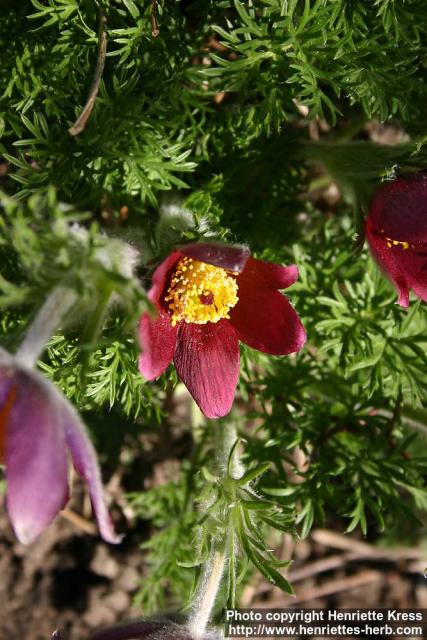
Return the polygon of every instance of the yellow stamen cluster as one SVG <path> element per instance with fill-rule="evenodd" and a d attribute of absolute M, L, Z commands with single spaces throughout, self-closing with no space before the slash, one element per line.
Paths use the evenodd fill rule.
<path fill-rule="evenodd" d="M 408 250 L 410 246 L 411 248 L 415 248 L 415 245 L 412 244 L 406 241 L 402 241 L 396 240 L 384 235 L 384 231 L 382 228 L 381 232 L 384 236 L 388 248 L 396 247 L 400 246 L 404 249 L 402 250 Z"/>
<path fill-rule="evenodd" d="M 238 286 L 235 277 L 224 269 L 216 266 L 184 257 L 178 263 L 165 298 L 170 310 L 173 327 L 182 320 L 188 323 L 205 324 L 209 322 L 215 323 L 224 318 L 229 318 L 229 312 L 238 302 L 237 292 Z"/>

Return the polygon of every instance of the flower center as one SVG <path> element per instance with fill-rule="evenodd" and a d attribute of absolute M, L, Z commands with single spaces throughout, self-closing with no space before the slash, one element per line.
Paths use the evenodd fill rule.
<path fill-rule="evenodd" d="M 415 245 L 406 241 L 402 241 L 391 238 L 385 235 L 385 233 L 384 229 L 381 229 L 381 233 L 384 237 L 386 241 L 387 246 L 389 249 L 393 247 L 400 247 L 404 250 L 408 250 L 411 246 L 411 248 L 415 248 Z"/>
<path fill-rule="evenodd" d="M 205 324 L 209 322 L 215 323 L 224 318 L 229 318 L 229 312 L 238 302 L 237 292 L 239 288 L 234 277 L 224 269 L 216 266 L 184 257 L 178 263 L 170 284 L 165 300 L 169 305 L 173 327 L 182 320 L 188 323 Z"/>

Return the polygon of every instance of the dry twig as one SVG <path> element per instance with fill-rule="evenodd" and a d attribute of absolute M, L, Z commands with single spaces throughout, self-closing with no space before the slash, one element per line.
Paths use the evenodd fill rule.
<path fill-rule="evenodd" d="M 400 547 L 393 549 L 381 549 L 367 543 L 357 540 L 352 537 L 325 529 L 314 529 L 311 534 L 311 539 L 324 546 L 349 551 L 360 558 L 388 559 L 392 561 L 405 559 L 412 560 L 422 559 L 425 555 L 422 550 L 413 548 Z"/>
<path fill-rule="evenodd" d="M 107 46 L 107 19 L 101 7 L 100 9 L 100 17 L 98 45 L 98 54 L 97 63 L 92 83 L 86 103 L 80 115 L 69 130 L 70 135 L 75 136 L 79 135 L 85 128 L 92 112 L 98 93 L 103 72 L 105 65 Z"/>
<path fill-rule="evenodd" d="M 365 569 L 353 575 L 340 578 L 336 578 L 326 582 L 324 584 L 302 591 L 295 597 L 284 598 L 283 595 L 277 600 L 270 600 L 268 606 L 271 608 L 283 607 L 285 605 L 290 607 L 305 601 L 309 601 L 328 596 L 344 591 L 349 590 L 383 580 L 383 573 L 379 571 L 369 569 Z"/>
<path fill-rule="evenodd" d="M 159 34 L 159 29 L 157 19 L 157 0 L 151 0 L 151 33 L 154 38 L 158 36 Z"/>
<path fill-rule="evenodd" d="M 97 535 L 97 529 L 94 523 L 90 522 L 75 512 L 69 509 L 63 509 L 60 513 L 63 517 L 75 526 L 90 535 Z"/>

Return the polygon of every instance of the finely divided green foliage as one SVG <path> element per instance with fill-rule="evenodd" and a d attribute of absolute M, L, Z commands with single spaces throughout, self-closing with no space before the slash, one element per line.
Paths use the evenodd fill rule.
<path fill-rule="evenodd" d="M 26 325 L 10 315 L 10 309 L 18 305 L 23 316 L 33 313 L 32 305 L 39 305 L 48 291 L 59 285 L 76 289 L 79 294 L 79 301 L 67 322 L 71 332 L 66 336 L 55 336 L 49 344 L 47 362 L 42 363 L 42 369 L 60 385 L 67 395 L 85 409 L 93 406 L 120 404 L 126 415 L 137 416 L 143 405 L 148 416 L 160 412 L 155 396 L 144 383 L 137 370 L 138 349 L 135 343 L 135 329 L 141 312 L 146 309 L 146 295 L 138 279 L 122 266 L 130 257 L 126 245 L 103 234 L 96 222 L 90 223 L 90 215 L 58 204 L 51 189 L 45 197 L 34 195 L 24 205 L 3 195 L 1 200 L 3 209 L 0 213 L 0 252 L 3 268 L 0 277 L 0 304 L 7 314 L 3 316 L 2 330 L 4 344 L 13 351 L 25 331 Z M 114 318 L 108 318 L 104 331 L 104 338 L 100 341 L 99 332 L 109 307 L 114 310 Z"/>
<path fill-rule="evenodd" d="M 115 0 L 104 4 L 108 27 L 107 62 L 97 104 L 86 131 L 74 140 L 66 131 L 83 107 L 91 83 L 97 56 L 98 6 L 96 2 L 68 0 L 27 0 L 17 5 L 8 0 L 0 8 L 0 35 L 8 44 L 0 72 L 0 109 L 3 151 L 14 166 L 13 176 L 24 195 L 54 182 L 65 199 L 95 206 L 105 193 L 114 203 L 155 204 L 162 190 L 192 184 L 191 172 L 210 157 L 222 156 L 230 141 L 240 147 L 264 133 L 270 134 L 298 118 L 297 105 L 309 107 L 309 118 L 322 114 L 333 123 L 338 115 L 350 113 L 353 104 L 368 116 L 384 119 L 393 114 L 415 119 L 426 97 L 424 65 L 426 6 L 423 0 L 399 3 L 381 0 L 370 4 L 345 0 L 291 0 L 158 2 L 160 36 L 151 37 L 150 15 L 151 1 Z M 219 109 L 212 97 L 227 90 L 224 104 Z M 217 46 L 208 45 L 213 36 Z"/>
<path fill-rule="evenodd" d="M 426 406 L 425 372 L 426 368 L 427 312 L 424 304 L 414 301 L 409 312 L 395 305 L 396 294 L 369 258 L 363 254 L 356 259 L 340 240 L 346 232 L 345 226 L 329 221 L 316 236 L 307 231 L 310 253 L 306 254 L 301 245 L 294 247 L 295 260 L 300 266 L 300 280 L 292 288 L 292 297 L 308 331 L 309 347 L 291 363 L 277 359 L 262 380 L 251 379 L 248 384 L 261 403 L 252 416 L 263 421 L 256 436 L 249 441 L 250 457 L 261 463 L 268 459 L 274 463 L 259 486 L 270 496 L 275 496 L 285 505 L 299 503 L 300 511 L 297 520 L 304 537 L 315 522 L 324 522 L 330 512 L 344 515 L 349 531 L 359 525 L 364 533 L 375 521 L 381 530 L 392 523 L 401 511 L 406 518 L 414 517 L 419 506 L 424 509 L 426 497 L 424 478 L 427 462 L 425 442 L 425 411 L 420 409 L 414 414 L 410 407 Z"/>
<path fill-rule="evenodd" d="M 402 392 L 406 401 L 412 404 L 427 402 L 425 382 L 427 330 L 427 307 L 419 301 L 414 301 L 408 312 L 397 305 L 395 292 L 365 252 L 356 259 L 351 250 L 335 242 L 343 231 L 335 224 L 327 223 L 323 228 L 321 234 L 311 237 L 310 256 L 299 247 L 295 247 L 295 260 L 300 266 L 300 279 L 294 287 L 298 309 L 307 316 L 310 343 L 317 345 L 316 357 L 320 367 L 325 363 L 332 370 L 339 371 L 348 380 L 352 381 L 355 393 L 369 400 L 376 394 L 384 399 L 397 398 Z"/>
<path fill-rule="evenodd" d="M 415 22 L 426 12 L 421 2 L 411 3 L 411 11 L 407 13 L 406 29 L 399 28 L 402 15 L 396 3 L 378 2 L 368 5 L 364 3 L 321 0 L 292 0 L 246 3 L 236 0 L 232 3 L 238 15 L 230 18 L 226 27 L 217 25 L 215 29 L 224 44 L 238 55 L 237 59 L 230 61 L 216 55 L 211 56 L 216 64 L 205 72 L 208 77 L 220 78 L 219 85 L 231 91 L 239 90 L 259 73 L 263 78 L 261 98 L 258 108 L 265 111 L 266 125 L 279 125 L 286 117 L 285 105 L 292 99 L 311 108 L 311 116 L 320 115 L 335 119 L 341 112 L 341 100 L 346 99 L 352 104 L 361 104 L 367 116 L 377 115 L 383 120 L 391 113 L 406 112 L 409 106 L 407 91 L 416 94 L 422 89 L 415 62 L 423 47 L 422 23 Z"/>
<path fill-rule="evenodd" d="M 169 402 L 177 378 L 171 368 L 157 383 L 147 384 L 138 373 L 135 330 L 153 267 L 174 245 L 204 237 L 247 243 L 258 258 L 299 265 L 300 279 L 288 292 L 308 331 L 308 344 L 298 356 L 274 359 L 243 347 L 239 396 L 231 418 L 244 440 L 243 459 L 250 475 L 241 480 L 219 474 L 212 462 L 215 425 L 204 425 L 202 438 L 196 425 L 180 425 L 194 440 L 180 455 L 176 480 L 130 496 L 137 514 L 152 522 L 152 535 L 144 547 L 149 568 L 138 597 L 145 609 L 155 610 L 172 600 L 181 606 L 210 551 L 226 541 L 230 558 L 224 583 L 230 603 L 253 567 L 286 591 L 290 591 L 270 544 L 274 528 L 307 536 L 312 526 L 325 523 L 363 531 L 391 530 L 395 522 L 415 522 L 426 511 L 426 305 L 413 300 L 408 311 L 395 305 L 396 295 L 364 249 L 353 252 L 355 234 L 360 232 L 373 187 L 398 170 L 426 168 L 425 138 L 427 3 L 423 0 L 158 0 L 159 37 L 151 36 L 151 0 L 3 0 L 0 7 L 0 37 L 4 53 L 0 67 L 0 155 L 9 165 L 0 206 L 0 332 L 2 345 L 14 350 L 36 310 L 54 285 L 66 280 L 81 293 L 81 312 L 49 345 L 41 366 L 85 414 L 98 442 L 114 442 L 122 425 L 124 441 L 132 420 L 139 434 L 167 423 Z M 95 259 L 98 251 L 116 233 L 129 239 L 139 251 L 138 278 L 124 278 Z M 107 15 L 107 58 L 98 96 L 85 130 L 75 138 L 67 132 L 85 105 L 97 61 L 100 9 Z M 369 118 L 393 122 L 413 136 L 402 145 L 373 145 L 362 127 Z M 337 184 L 344 198 L 330 205 L 315 190 Z M 113 290 L 121 300 L 102 321 L 102 299 Z M 76 221 L 88 231 L 86 245 L 68 230 Z"/>
<path fill-rule="evenodd" d="M 201 490 L 202 486 L 201 479 L 193 465 L 184 460 L 181 467 L 180 482 L 168 482 L 147 492 L 138 492 L 129 496 L 130 502 L 138 517 L 148 520 L 152 523 L 153 530 L 150 537 L 142 546 L 147 555 L 148 571 L 141 581 L 141 586 L 136 598 L 136 602 L 143 605 L 145 611 L 152 613 L 172 605 L 179 607 L 184 604 L 183 593 L 190 594 L 195 573 L 191 569 L 204 559 L 199 552 L 200 546 L 195 534 L 197 526 L 198 515 L 192 503 L 193 492 Z M 169 590 L 169 599 L 165 598 Z"/>
<path fill-rule="evenodd" d="M 270 464 L 253 465 L 238 478 L 232 472 L 233 460 L 242 444 L 238 439 L 230 453 L 227 469 L 221 470 L 210 462 L 214 456 L 205 433 L 196 448 L 191 461 L 182 463 L 182 474 L 179 482 L 171 482 L 154 489 L 150 493 L 130 495 L 132 505 L 142 517 L 151 519 L 154 526 L 159 529 L 142 548 L 147 550 L 151 571 L 143 582 L 138 598 L 150 611 L 155 610 L 159 602 L 164 606 L 164 586 L 171 586 L 175 601 L 182 602 L 182 589 L 189 590 L 192 574 L 189 570 L 198 571 L 203 563 L 209 559 L 212 549 L 226 549 L 227 556 L 225 589 L 228 607 L 235 607 L 238 587 L 249 567 L 239 561 L 242 551 L 252 567 L 256 568 L 274 585 L 289 593 L 293 593 L 291 586 L 280 571 L 290 563 L 280 561 L 269 548 L 265 534 L 271 528 L 284 532 L 291 532 L 294 515 L 292 506 L 283 506 L 274 500 L 260 496 L 255 489 L 255 484 L 268 469 Z M 212 429 L 224 429 L 224 424 L 211 427 L 211 440 L 217 437 Z"/>

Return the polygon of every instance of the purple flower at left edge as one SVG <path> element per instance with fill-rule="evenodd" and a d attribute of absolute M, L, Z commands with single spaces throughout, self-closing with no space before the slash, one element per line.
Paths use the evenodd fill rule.
<path fill-rule="evenodd" d="M 36 539 L 65 505 L 69 498 L 68 479 L 68 452 L 77 471 L 87 483 L 94 512 L 102 538 L 109 543 L 118 543 L 121 539 L 116 533 L 104 502 L 101 478 L 95 451 L 77 411 L 55 386 L 39 373 L 22 365 L 17 359 L 0 348 L 0 463 L 6 466 L 6 505 L 13 529 L 19 541 L 27 545 Z"/>

